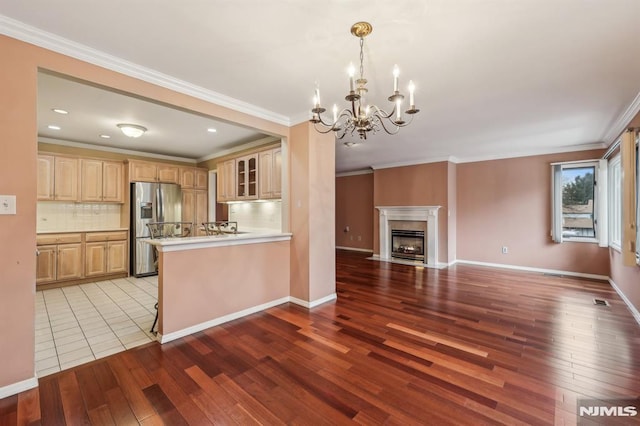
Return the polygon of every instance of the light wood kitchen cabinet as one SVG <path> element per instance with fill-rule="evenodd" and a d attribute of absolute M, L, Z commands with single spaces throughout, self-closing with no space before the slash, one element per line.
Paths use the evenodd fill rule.
<path fill-rule="evenodd" d="M 112 202 L 123 203 L 123 164 L 118 162 L 86 159 L 80 159 L 81 167 L 81 201 L 88 202 Z"/>
<path fill-rule="evenodd" d="M 236 191 L 235 198 L 238 200 L 252 200 L 258 198 L 258 154 L 252 154 L 236 159 Z"/>
<path fill-rule="evenodd" d="M 66 233 L 64 234 L 46 234 L 37 236 L 37 247 L 38 253 L 36 265 L 36 284 L 65 280 L 83 278 L 83 269 L 82 264 L 83 254 L 82 233 Z"/>
<path fill-rule="evenodd" d="M 55 160 L 54 156 L 48 155 L 38 155 L 37 164 L 37 201 L 48 200 L 54 200 L 54 174 Z"/>
<path fill-rule="evenodd" d="M 173 183 L 180 184 L 180 168 L 181 167 L 167 164 L 133 160 L 129 162 L 129 180 L 131 181 L 154 182 Z"/>
<path fill-rule="evenodd" d="M 217 202 L 225 202 L 235 200 L 235 171 L 236 159 L 230 159 L 225 161 L 218 167 L 217 180 Z"/>
<path fill-rule="evenodd" d="M 158 164 L 158 181 L 166 183 L 174 183 L 179 184 L 180 180 L 179 166 L 174 166 L 162 164 Z"/>
<path fill-rule="evenodd" d="M 202 190 L 182 189 L 182 221 L 192 222 L 194 225 L 192 233 L 193 236 L 198 236 L 207 235 L 204 231 L 199 229 L 201 224 L 208 221 L 208 195 L 207 191 Z"/>
<path fill-rule="evenodd" d="M 79 201 L 79 162 L 77 158 L 74 158 L 55 156 L 54 175 L 54 199 L 60 201 Z"/>
<path fill-rule="evenodd" d="M 56 280 L 63 280 L 81 278 L 83 277 L 83 267 L 82 260 L 83 248 L 81 243 L 75 244 L 62 244 L 57 246 L 57 263 Z"/>
<path fill-rule="evenodd" d="M 195 189 L 206 190 L 208 187 L 208 170 L 206 169 L 184 167 L 180 167 L 180 184 L 182 189 Z"/>
<path fill-rule="evenodd" d="M 259 153 L 259 199 L 281 199 L 282 163 L 281 147 L 280 147 L 265 151 Z"/>
<path fill-rule="evenodd" d="M 202 169 L 198 168 L 196 169 L 195 170 L 195 177 L 194 188 L 200 190 L 207 190 L 208 188 L 208 181 L 209 171 L 206 169 Z"/>
<path fill-rule="evenodd" d="M 87 242 L 85 245 L 85 276 L 90 277 L 123 272 L 127 272 L 127 240 L 121 240 L 118 241 Z M 90 240 L 90 234 L 87 234 L 87 239 Z"/>
<path fill-rule="evenodd" d="M 102 190 L 103 196 L 103 202 L 109 202 L 124 203 L 124 164 L 120 162 L 103 161 L 103 186 Z"/>
<path fill-rule="evenodd" d="M 37 247 L 36 278 L 36 284 L 54 281 L 56 280 L 56 263 L 57 245 L 43 245 Z"/>
<path fill-rule="evenodd" d="M 57 286 L 72 283 L 87 281 L 87 279 L 117 274 L 126 275 L 128 268 L 128 256 L 127 231 L 105 231 L 101 232 L 46 234 L 38 234 L 37 239 L 37 249 L 36 284 L 53 284 Z"/>

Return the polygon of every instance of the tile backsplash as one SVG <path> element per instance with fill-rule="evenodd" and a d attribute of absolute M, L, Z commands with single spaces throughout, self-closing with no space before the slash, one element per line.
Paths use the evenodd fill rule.
<path fill-rule="evenodd" d="M 229 204 L 229 220 L 238 222 L 238 228 L 240 231 L 248 229 L 260 229 L 281 231 L 281 201 L 270 201 L 266 202 L 253 202 L 233 203 Z"/>
<path fill-rule="evenodd" d="M 121 227 L 121 204 L 80 203 L 60 202 L 47 202 L 37 202 L 37 232 L 58 231 L 74 231 L 95 230 L 112 229 Z"/>

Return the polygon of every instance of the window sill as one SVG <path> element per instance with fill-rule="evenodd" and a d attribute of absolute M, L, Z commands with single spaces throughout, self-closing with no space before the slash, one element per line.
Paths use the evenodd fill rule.
<path fill-rule="evenodd" d="M 586 238 L 576 237 L 570 238 L 564 237 L 562 241 L 565 242 L 574 242 L 587 243 L 591 243 L 598 244 L 599 242 L 597 239 L 593 238 Z"/>
<path fill-rule="evenodd" d="M 619 253 L 621 253 L 621 245 L 616 244 L 612 243 L 608 246 L 612 249 L 618 252 Z"/>

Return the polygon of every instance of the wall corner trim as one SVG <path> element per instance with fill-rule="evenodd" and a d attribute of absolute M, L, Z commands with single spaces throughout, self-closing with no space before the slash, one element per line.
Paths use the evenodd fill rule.
<path fill-rule="evenodd" d="M 627 306 L 637 323 L 640 325 L 640 312 L 632 303 L 610 277 L 608 280 L 609 283 L 621 298 Z"/>
<path fill-rule="evenodd" d="M 0 388 L 0 399 L 8 397 L 30 389 L 38 387 L 38 380 L 36 376 L 33 377 L 13 384 L 11 384 Z"/>
<path fill-rule="evenodd" d="M 290 302 L 307 308 L 309 309 L 320 305 L 329 302 L 333 301 L 337 299 L 337 293 L 333 293 L 329 295 L 324 297 L 310 302 L 300 299 L 294 297 L 290 297 Z"/>

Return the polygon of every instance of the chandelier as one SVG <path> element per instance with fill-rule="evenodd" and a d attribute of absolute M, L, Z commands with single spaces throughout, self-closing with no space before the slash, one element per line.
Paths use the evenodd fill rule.
<path fill-rule="evenodd" d="M 402 112 L 402 103 L 405 96 L 398 91 L 399 69 L 395 66 L 393 72 L 393 93 L 388 99 L 393 107 L 391 111 L 387 112 L 375 105 L 367 104 L 365 97 L 368 91 L 366 86 L 367 81 L 364 77 L 363 54 L 364 38 L 372 32 L 372 25 L 366 22 L 357 22 L 351 28 L 351 34 L 359 38 L 360 42 L 360 58 L 359 78 L 354 80 L 355 70 L 352 64 L 349 68 L 349 92 L 345 99 L 351 104 L 339 112 L 337 105 L 333 105 L 333 121 L 328 121 L 321 115 L 327 110 L 321 106 L 319 88 L 315 87 L 314 106 L 311 110 L 313 116 L 310 120 L 318 132 L 323 133 L 334 131 L 339 139 L 344 138 L 347 134 L 351 135 L 358 134 L 361 139 L 367 139 L 368 132 L 375 133 L 381 129 L 390 134 L 396 134 L 400 128 L 406 126 L 411 123 L 413 115 L 420 111 L 415 108 L 414 97 L 415 86 L 411 80 L 409 84 L 409 107 L 404 113 L 410 117 L 408 122 L 403 119 Z"/>

